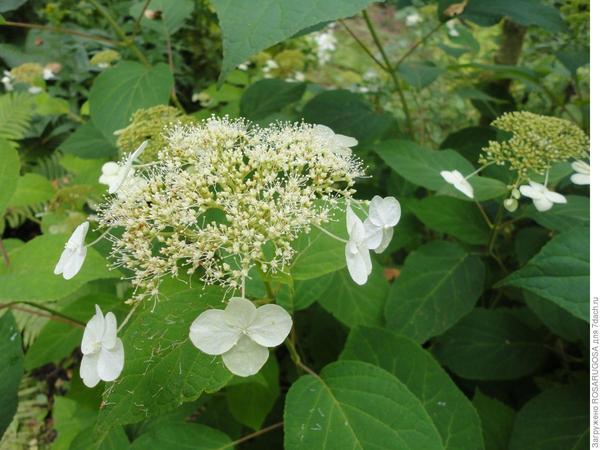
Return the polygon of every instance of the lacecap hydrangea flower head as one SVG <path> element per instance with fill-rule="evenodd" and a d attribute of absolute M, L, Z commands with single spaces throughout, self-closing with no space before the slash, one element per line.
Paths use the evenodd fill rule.
<path fill-rule="evenodd" d="M 246 376 L 256 373 L 266 361 L 269 347 L 280 345 L 291 330 L 292 320 L 288 312 L 277 305 L 269 304 L 256 308 L 245 294 L 245 284 L 253 268 L 262 277 L 287 273 L 297 250 L 293 245 L 299 236 L 316 229 L 346 244 L 345 254 L 350 275 L 357 284 L 365 284 L 371 272 L 370 249 L 380 254 L 391 241 L 394 227 L 400 219 L 400 205 L 396 199 L 376 197 L 369 203 L 352 200 L 354 180 L 364 174 L 362 163 L 352 152 L 356 139 L 336 133 L 322 125 L 279 123 L 262 128 L 245 121 L 214 117 L 203 122 L 188 124 L 176 123 L 165 129 L 164 142 L 151 162 L 142 158 L 151 140 L 144 141 L 121 161 L 106 163 L 99 181 L 106 184 L 110 195 L 97 212 L 97 220 L 112 244 L 111 256 L 115 264 L 128 273 L 134 288 L 133 297 L 127 302 L 139 304 L 145 298 L 159 296 L 161 280 L 167 277 L 196 280 L 222 286 L 232 297 L 225 310 L 213 309 L 204 312 L 191 324 L 190 339 L 200 350 L 213 355 L 222 355 L 224 364 L 235 374 Z M 77 242 L 66 249 L 63 264 L 73 259 L 73 266 L 81 267 L 85 244 L 85 232 L 72 239 Z M 337 236 L 323 228 L 340 209 L 346 211 L 348 238 Z"/>

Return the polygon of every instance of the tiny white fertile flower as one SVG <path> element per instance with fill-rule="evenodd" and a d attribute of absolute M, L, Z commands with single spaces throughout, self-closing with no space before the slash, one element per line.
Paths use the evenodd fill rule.
<path fill-rule="evenodd" d="M 86 325 L 83 336 L 81 346 L 81 350 L 83 354 L 83 358 L 81 362 L 80 375 L 84 384 L 88 387 L 93 387 L 97 385 L 100 380 L 107 381 L 113 381 L 118 378 L 124 366 L 124 349 L 121 339 L 117 337 L 117 324 L 115 315 L 110 311 L 104 317 L 98 305 L 95 305 L 96 313 Z"/>
<path fill-rule="evenodd" d="M 10 71 L 4 71 L 4 75 L 1 80 L 3 84 L 6 91 L 11 91 L 14 89 L 13 84 L 14 79 L 11 74 Z"/>
<path fill-rule="evenodd" d="M 590 165 L 582 161 L 579 160 L 572 163 L 571 164 L 572 169 L 577 173 L 572 174 L 570 178 L 573 183 L 579 185 L 590 185 Z"/>
<path fill-rule="evenodd" d="M 567 203 L 567 199 L 561 194 L 548 190 L 547 187 L 542 184 L 532 181 L 531 180 L 529 185 L 524 185 L 520 187 L 521 194 L 532 199 L 536 209 L 541 212 L 546 211 L 552 208 L 553 204 L 558 203 L 562 204 Z"/>
<path fill-rule="evenodd" d="M 474 193 L 473 188 L 471 185 L 463 175 L 457 170 L 447 171 L 440 171 L 440 175 L 444 178 L 444 180 L 448 183 L 454 186 L 458 190 L 468 197 L 474 199 Z"/>
<path fill-rule="evenodd" d="M 323 140 L 325 144 L 333 153 L 345 156 L 351 154 L 351 147 L 357 146 L 358 142 L 355 138 L 336 133 L 330 128 L 324 125 L 319 124 L 314 127 L 315 132 L 319 138 Z"/>
<path fill-rule="evenodd" d="M 55 78 L 54 73 L 50 68 L 46 67 L 43 70 L 43 79 L 46 80 L 51 80 Z"/>
<path fill-rule="evenodd" d="M 406 16 L 405 21 L 405 22 L 407 26 L 411 27 L 418 24 L 422 22 L 423 20 L 420 14 L 416 12 Z"/>
<path fill-rule="evenodd" d="M 68 280 L 72 278 L 80 271 L 87 254 L 87 248 L 85 245 L 85 239 L 89 226 L 89 222 L 86 221 L 78 226 L 74 231 L 67 242 L 58 262 L 55 267 L 54 272 L 57 275 L 62 274 L 64 279 Z"/>
<path fill-rule="evenodd" d="M 133 162 L 143 152 L 149 142 L 145 140 L 134 152 L 130 154 L 123 164 L 112 162 L 105 163 L 102 168 L 102 174 L 99 179 L 100 183 L 108 185 L 108 193 L 113 194 L 119 190 L 131 173 Z"/>
<path fill-rule="evenodd" d="M 401 207 L 399 202 L 393 197 L 389 197 L 383 198 L 379 196 L 375 196 L 371 201 L 369 207 L 369 213 L 364 225 L 368 235 L 373 235 L 368 230 L 377 229 L 381 230 L 381 239 L 378 245 L 373 248 L 376 253 L 382 253 L 390 243 L 393 236 L 393 227 L 399 222 L 401 215 Z"/>
<path fill-rule="evenodd" d="M 364 285 L 367 281 L 368 277 L 372 270 L 372 265 L 369 253 L 369 247 L 368 243 L 378 246 L 381 241 L 381 233 L 378 240 L 377 237 L 370 237 L 367 232 L 363 223 L 354 212 L 349 204 L 346 213 L 346 223 L 349 239 L 345 247 L 345 254 L 347 266 L 352 279 L 359 285 Z"/>
<path fill-rule="evenodd" d="M 28 92 L 31 94 L 39 94 L 43 90 L 41 87 L 37 86 L 31 86 L 28 88 Z"/>
<path fill-rule="evenodd" d="M 222 355 L 223 363 L 233 374 L 243 377 L 251 376 L 257 373 L 267 361 L 269 354 L 268 348 L 280 345 L 290 332 L 292 325 L 292 319 L 285 309 L 275 304 L 267 304 L 256 308 L 252 302 L 244 298 L 236 297 L 230 299 L 225 309 L 209 309 L 200 314 L 193 322 L 190 327 L 189 337 L 194 346 L 210 355 Z"/>

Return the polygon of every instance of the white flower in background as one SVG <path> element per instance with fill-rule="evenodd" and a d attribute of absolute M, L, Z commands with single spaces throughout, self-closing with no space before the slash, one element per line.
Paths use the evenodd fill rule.
<path fill-rule="evenodd" d="M 248 70 L 250 62 L 248 61 L 247 61 L 238 65 L 237 67 L 239 70 L 246 71 Z"/>
<path fill-rule="evenodd" d="M 337 40 L 334 34 L 333 26 L 330 25 L 326 31 L 320 33 L 316 33 L 313 38 L 317 46 L 317 55 L 320 65 L 327 63 L 331 58 L 331 53 L 335 51 L 337 43 Z"/>
<path fill-rule="evenodd" d="M 13 83 L 14 79 L 11 74 L 10 71 L 4 70 L 4 75 L 0 81 L 2 82 L 6 91 L 12 91 L 14 88 Z"/>
<path fill-rule="evenodd" d="M 552 208 L 553 204 L 557 203 L 562 204 L 567 203 L 567 199 L 561 194 L 548 190 L 547 187 L 542 184 L 532 181 L 530 181 L 529 185 L 524 185 L 520 187 L 521 194 L 532 199 L 535 207 L 538 211 L 543 212 Z"/>
<path fill-rule="evenodd" d="M 52 69 L 48 67 L 45 67 L 43 70 L 43 79 L 46 80 L 51 80 L 55 78 L 54 73 Z"/>
<path fill-rule="evenodd" d="M 262 69 L 263 72 L 267 78 L 272 76 L 272 71 L 279 68 L 279 64 L 274 60 L 272 59 L 268 59 Z"/>
<path fill-rule="evenodd" d="M 373 248 L 376 253 L 382 253 L 390 243 L 393 236 L 393 227 L 398 224 L 401 216 L 401 207 L 399 202 L 393 197 L 389 197 L 383 198 L 379 196 L 375 196 L 371 201 L 369 207 L 369 214 L 364 224 L 367 236 L 376 234 L 373 230 L 380 230 L 381 238 L 379 244 Z"/>
<path fill-rule="evenodd" d="M 43 90 L 41 87 L 37 86 L 31 86 L 28 88 L 28 92 L 31 94 L 39 94 Z"/>
<path fill-rule="evenodd" d="M 358 142 L 355 138 L 336 133 L 328 127 L 323 125 L 316 125 L 313 130 L 319 138 L 323 140 L 325 146 L 327 146 L 333 153 L 345 156 L 351 155 L 351 147 L 357 146 Z"/>
<path fill-rule="evenodd" d="M 411 27 L 416 25 L 422 22 L 423 20 L 422 16 L 417 12 L 414 12 L 414 13 L 407 15 L 405 19 L 405 22 L 408 27 Z"/>
<path fill-rule="evenodd" d="M 453 19 L 446 22 L 447 32 L 448 30 L 448 35 L 452 37 L 458 37 L 460 34 L 457 28 L 458 23 L 459 23 L 457 19 Z"/>
<path fill-rule="evenodd" d="M 590 165 L 582 161 L 579 160 L 572 163 L 571 164 L 572 169 L 577 173 L 571 175 L 570 179 L 571 179 L 572 183 L 579 185 L 590 185 Z"/>
<path fill-rule="evenodd" d="M 458 190 L 470 198 L 474 199 L 474 193 L 473 188 L 467 180 L 460 172 L 456 170 L 450 171 L 441 171 L 440 174 L 444 179 L 448 183 L 454 186 Z"/>
<path fill-rule="evenodd" d="M 107 381 L 113 381 L 118 378 L 124 367 L 124 349 L 121 339 L 117 337 L 117 324 L 115 315 L 110 311 L 104 317 L 100 308 L 96 305 L 96 313 L 86 325 L 83 335 L 81 346 L 81 350 L 83 354 L 83 358 L 81 362 L 80 375 L 85 385 L 90 388 L 96 386 L 100 380 Z"/>
<path fill-rule="evenodd" d="M 63 278 L 67 280 L 71 279 L 80 271 L 87 254 L 87 248 L 85 245 L 85 238 L 89 228 L 89 222 L 86 221 L 78 226 L 74 231 L 67 242 L 58 262 L 55 267 L 54 274 L 58 275 L 62 274 Z"/>
<path fill-rule="evenodd" d="M 200 314 L 193 322 L 190 327 L 189 337 L 192 343 L 203 352 L 212 355 L 222 355 L 224 364 L 233 374 L 243 377 L 251 376 L 257 373 L 267 361 L 269 354 L 268 348 L 280 345 L 290 332 L 292 325 L 292 319 L 285 309 L 275 304 L 267 304 L 256 308 L 252 302 L 243 298 L 235 297 L 230 299 L 225 309 L 210 309 Z"/>
<path fill-rule="evenodd" d="M 369 247 L 375 248 L 380 245 L 382 236 L 380 231 L 374 230 L 369 230 L 376 232 L 372 235 L 368 235 L 367 231 L 363 223 L 354 212 L 349 204 L 346 213 L 346 223 L 349 239 L 345 247 L 345 254 L 347 266 L 352 279 L 359 285 L 364 285 L 367 281 L 368 277 L 372 270 L 372 265 L 369 253 Z"/>
<path fill-rule="evenodd" d="M 99 179 L 99 182 L 109 186 L 108 192 L 111 194 L 117 193 L 119 190 L 129 178 L 134 178 L 132 170 L 133 161 L 139 157 L 139 156 L 144 150 L 148 144 L 148 141 L 144 141 L 136 150 L 129 155 L 123 164 L 119 164 L 115 162 L 109 162 L 104 164 L 102 168 L 102 174 Z M 133 180 L 133 184 L 137 184 L 135 180 Z"/>

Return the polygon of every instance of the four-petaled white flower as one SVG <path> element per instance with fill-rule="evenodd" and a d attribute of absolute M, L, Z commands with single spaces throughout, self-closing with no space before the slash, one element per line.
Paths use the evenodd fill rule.
<path fill-rule="evenodd" d="M 382 230 L 377 228 L 370 228 L 368 234 L 364 224 L 354 212 L 349 204 L 346 213 L 346 224 L 349 237 L 345 247 L 345 254 L 347 266 L 351 277 L 359 286 L 365 284 L 372 270 L 372 265 L 369 253 L 369 248 L 376 248 L 380 245 L 382 238 Z"/>
<path fill-rule="evenodd" d="M 210 355 L 221 355 L 225 365 L 233 374 L 244 377 L 256 374 L 267 361 L 269 354 L 268 348 L 280 345 L 290 332 L 292 325 L 292 319 L 285 309 L 275 304 L 267 304 L 256 308 L 252 302 L 244 298 L 235 297 L 230 299 L 225 309 L 210 309 L 200 314 L 191 324 L 189 335 L 191 342 L 201 351 Z"/>
<path fill-rule="evenodd" d="M 111 195 L 117 192 L 129 177 L 132 170 L 133 161 L 139 157 L 146 147 L 149 141 L 144 141 L 134 152 L 130 154 L 123 164 L 119 164 L 115 162 L 109 162 L 104 164 L 102 168 L 102 174 L 99 179 L 99 183 L 108 185 L 108 191 Z"/>
<path fill-rule="evenodd" d="M 398 224 L 401 216 L 401 207 L 399 202 L 393 197 L 389 197 L 383 198 L 379 196 L 375 196 L 371 201 L 369 207 L 369 214 L 364 224 L 367 236 L 373 236 L 377 234 L 377 230 L 380 230 L 381 240 L 377 246 L 371 247 L 367 241 L 369 248 L 374 248 L 375 253 L 382 253 L 390 243 L 393 236 L 393 227 Z"/>
<path fill-rule="evenodd" d="M 581 185 L 590 185 L 590 165 L 582 161 L 579 160 L 572 163 L 571 166 L 576 173 L 571 175 L 570 179 L 574 184 Z"/>
<path fill-rule="evenodd" d="M 100 308 L 96 305 L 96 314 L 90 319 L 85 328 L 81 345 L 81 350 L 83 354 L 83 358 L 81 362 L 80 375 L 84 384 L 88 387 L 93 387 L 97 385 L 100 380 L 107 381 L 113 381 L 118 378 L 124 366 L 124 349 L 121 339 L 117 337 L 117 324 L 115 315 L 110 311 L 104 317 Z"/>
<path fill-rule="evenodd" d="M 457 170 L 447 171 L 440 171 L 440 175 L 444 178 L 444 180 L 448 183 L 454 186 L 458 190 L 468 197 L 474 199 L 474 193 L 473 188 L 471 185 L 463 175 Z"/>
<path fill-rule="evenodd" d="M 532 199 L 535 207 L 538 211 L 543 212 L 552 208 L 553 204 L 558 203 L 567 203 L 567 199 L 561 194 L 551 191 L 544 185 L 533 181 L 530 181 L 529 185 L 524 185 L 520 187 L 521 194 Z"/>
<path fill-rule="evenodd" d="M 87 248 L 85 245 L 85 238 L 90 224 L 86 221 L 78 226 L 74 231 L 67 242 L 58 262 L 55 267 L 54 272 L 57 275 L 62 274 L 64 279 L 68 280 L 72 278 L 80 271 L 87 254 Z"/>
<path fill-rule="evenodd" d="M 351 155 L 351 147 L 357 146 L 358 142 L 355 138 L 336 133 L 329 127 L 322 125 L 316 125 L 314 129 L 317 135 L 324 141 L 326 146 L 334 153 L 344 156 Z"/>

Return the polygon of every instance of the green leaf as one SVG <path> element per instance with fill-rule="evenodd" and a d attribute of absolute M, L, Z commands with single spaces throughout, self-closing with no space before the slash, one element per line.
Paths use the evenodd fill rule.
<path fill-rule="evenodd" d="M 319 298 L 319 303 L 337 319 L 341 322 L 350 327 L 358 325 L 383 325 L 384 308 L 389 290 L 389 285 L 384 276 L 382 267 L 374 262 L 373 269 L 366 284 L 359 287 L 351 278 L 346 268 L 334 273 L 331 277 L 329 286 Z"/>
<path fill-rule="evenodd" d="M 567 204 L 555 204 L 549 211 L 541 212 L 537 211 L 532 205 L 528 205 L 524 212 L 524 216 L 532 219 L 540 225 L 552 230 L 559 231 L 564 231 L 574 227 L 584 227 L 590 225 L 590 201 L 589 197 L 571 195 L 567 197 Z"/>
<path fill-rule="evenodd" d="M 69 450 L 71 443 L 81 431 L 92 426 L 97 415 L 96 411 L 86 407 L 75 401 L 61 396 L 55 396 L 52 410 L 53 426 L 57 433 L 57 437 L 52 443 L 52 450 Z"/>
<path fill-rule="evenodd" d="M 128 124 L 132 114 L 139 109 L 167 103 L 174 83 L 173 77 L 166 64 L 161 63 L 151 67 L 146 67 L 139 63 L 128 61 L 122 61 L 114 67 L 105 70 L 94 81 L 89 96 L 91 120 L 96 129 L 100 131 L 108 141 L 115 142 L 116 138 L 113 133 L 117 130 L 125 128 Z"/>
<path fill-rule="evenodd" d="M 0 401 L 0 436 L 2 436 L 12 420 L 17 409 L 19 385 L 23 374 L 23 353 L 21 343 L 21 336 L 17 325 L 11 312 L 7 312 L 0 317 L 0 381 L 0 397 L 3 401 Z"/>
<path fill-rule="evenodd" d="M 590 272 L 589 254 L 590 232 L 589 228 L 573 228 L 569 231 L 559 234 L 546 244 L 539 253 L 535 256 L 522 268 L 513 273 L 496 285 L 497 287 L 508 286 L 518 287 L 544 298 L 555 303 L 577 317 L 589 322 L 589 294 Z"/>
<path fill-rule="evenodd" d="M 586 387 L 581 386 L 562 386 L 545 391 L 525 404 L 517 414 L 509 446 L 509 450 L 584 450 L 589 449 L 589 405 Z"/>
<path fill-rule="evenodd" d="M 478 165 L 479 156 L 482 148 L 486 147 L 490 141 L 498 139 L 498 131 L 492 127 L 486 126 L 476 126 L 464 128 L 448 135 L 444 141 L 440 145 L 440 149 L 453 149 L 457 151 L 464 157 L 473 164 Z M 489 96 L 483 92 L 469 86 L 469 88 L 464 88 L 456 93 L 464 97 L 467 89 L 471 92 L 475 91 L 485 97 L 478 99 L 498 100 Z"/>
<path fill-rule="evenodd" d="M 157 427 L 135 439 L 129 449 L 134 450 L 161 449 L 159 450 L 221 450 L 234 447 L 230 438 L 225 434 L 218 430 L 203 425 L 192 423 L 166 423 L 161 424 Z"/>
<path fill-rule="evenodd" d="M 2 25 L 6 24 L 6 22 L 5 18 L 1 15 L 0 16 L 0 25 Z"/>
<path fill-rule="evenodd" d="M 470 244 L 484 244 L 488 242 L 490 233 L 490 229 L 477 207 L 474 203 L 444 196 L 431 196 L 411 204 L 411 210 L 417 217 L 422 222 L 429 228 L 438 232 L 448 234 Z"/>
<path fill-rule="evenodd" d="M 169 35 L 173 34 L 183 27 L 187 18 L 191 16 L 194 10 L 194 2 L 190 0 L 152 0 L 146 5 L 145 1 L 137 2 L 130 7 L 130 15 L 135 18 L 139 17 L 145 5 L 147 11 L 153 11 L 160 14 L 156 19 L 149 19 L 143 15 L 140 22 L 141 26 L 151 29 L 162 35 Z"/>
<path fill-rule="evenodd" d="M 14 10 L 18 8 L 25 3 L 26 3 L 27 0 L 3 0 L 1 4 L 0 5 L 0 12 L 6 12 Z"/>
<path fill-rule="evenodd" d="M 117 150 L 113 143 L 105 138 L 105 136 L 89 121 L 77 128 L 59 147 L 63 152 L 75 155 L 81 158 L 89 159 L 102 158 L 109 158 L 117 154 Z"/>
<path fill-rule="evenodd" d="M 422 246 L 407 257 L 399 278 L 394 282 L 390 291 L 385 313 L 388 328 L 396 330 L 418 342 L 423 342 L 446 331 L 473 308 L 483 291 L 485 268 L 479 257 L 471 255 L 457 244 L 443 241 L 436 241 Z"/>
<path fill-rule="evenodd" d="M 105 435 L 101 441 L 97 441 L 93 432 L 93 428 L 90 427 L 79 433 L 73 440 L 69 450 L 120 450 L 129 449 L 130 444 L 127 435 L 122 427 L 114 427 Z"/>
<path fill-rule="evenodd" d="M 589 325 L 583 320 L 574 316 L 564 309 L 552 302 L 546 300 L 528 292 L 524 292 L 524 296 L 526 304 L 547 327 L 553 332 L 565 340 L 571 342 L 589 342 Z"/>
<path fill-rule="evenodd" d="M 43 203 L 51 199 L 54 195 L 55 191 L 51 183 L 48 179 L 41 175 L 33 173 L 27 173 L 19 178 L 16 189 L 8 204 L 8 208 L 14 208 Z"/>
<path fill-rule="evenodd" d="M 154 305 L 147 305 L 147 309 L 139 312 L 134 316 L 122 337 L 125 347 L 126 360 L 123 372 L 117 381 L 108 387 L 104 395 L 105 408 L 101 410 L 96 428 L 102 437 L 114 426 L 132 423 L 172 410 L 183 403 L 195 400 L 204 392 L 213 392 L 224 386 L 231 377 L 231 373 L 223 366 L 221 359 L 205 354 L 193 346 L 188 337 L 189 327 L 198 314 L 209 307 L 221 307 L 225 292 L 216 288 L 193 288 L 173 295 Z"/>
<path fill-rule="evenodd" d="M 358 448 L 368 450 L 385 448 L 403 450 L 417 449 L 439 450 L 444 448 L 440 436 L 419 400 L 392 374 L 373 365 L 357 361 L 339 361 L 326 366 L 319 377 L 305 375 L 295 382 L 287 394 L 284 415 L 284 428 L 285 446 L 286 450 L 307 449 L 351 449 Z"/>
<path fill-rule="evenodd" d="M 503 450 L 507 449 L 513 425 L 515 413 L 514 410 L 497 400 L 487 396 L 476 390 L 473 400 L 473 404 L 477 410 L 482 423 L 486 450 Z"/>
<path fill-rule="evenodd" d="M 89 248 L 86 259 L 80 272 L 70 280 L 66 280 L 58 275 L 54 275 L 53 271 L 68 239 L 66 235 L 41 235 L 8 253 L 11 263 L 9 267 L 0 266 L 0 299 L 4 301 L 27 301 L 42 302 L 61 299 L 75 292 L 85 284 L 92 280 L 107 278 L 115 278 L 121 275 L 115 271 L 109 271 L 107 267 L 107 261 L 96 252 L 93 248 Z"/>
<path fill-rule="evenodd" d="M 287 82 L 283 80 L 275 79 L 263 79 L 249 86 L 243 93 L 240 100 L 240 115 L 254 121 L 262 119 L 273 113 L 281 111 L 284 107 L 301 99 L 306 89 L 306 83 L 301 83 Z"/>
<path fill-rule="evenodd" d="M 280 391 L 279 382 L 279 367 L 275 358 L 272 356 L 258 374 L 247 378 L 235 378 L 226 389 L 226 397 L 229 410 L 234 418 L 242 424 L 251 428 L 256 431 L 260 429 L 279 396 Z"/>
<path fill-rule="evenodd" d="M 372 363 L 392 373 L 420 400 L 437 429 L 442 439 L 444 450 L 483 450 L 484 446 L 480 422 L 476 411 L 472 404 L 430 354 L 419 345 L 402 336 L 383 329 L 360 327 L 352 330 L 340 359 L 352 359 Z"/>
<path fill-rule="evenodd" d="M 283 2 L 279 0 L 255 0 L 251 2 L 244 0 L 213 0 L 213 4 L 217 12 L 223 38 L 223 62 L 221 71 L 220 80 L 224 79 L 229 71 L 245 61 L 251 56 L 266 48 L 270 47 L 294 35 L 305 28 L 324 22 L 352 16 L 375 1 L 373 0 L 313 0 L 296 3 Z"/>
<path fill-rule="evenodd" d="M 401 77 L 411 86 L 419 90 L 427 87 L 435 81 L 444 71 L 444 70 L 429 62 L 422 63 L 420 62 L 409 62 L 400 64 L 397 70 Z"/>
<path fill-rule="evenodd" d="M 365 101 L 363 96 L 346 90 L 329 90 L 318 94 L 305 105 L 302 113 L 305 121 L 310 123 L 327 125 L 337 133 L 355 137 L 361 146 L 379 140 L 394 124 L 395 120 L 391 114 L 387 113 L 383 114 L 374 112 L 370 104 Z"/>
<path fill-rule="evenodd" d="M 396 172 L 410 182 L 445 195 L 451 195 L 463 199 L 471 200 L 446 183 L 440 174 L 441 170 L 457 170 L 466 176 L 474 171 L 473 166 L 455 150 L 432 150 L 408 140 L 387 140 L 375 146 L 376 153 Z M 506 185 L 498 180 L 477 176 L 473 176 L 468 180 L 473 186 L 476 200 L 482 201 L 502 196 L 507 192 Z"/>
<path fill-rule="evenodd" d="M 19 179 L 20 163 L 19 155 L 15 149 L 5 140 L 0 137 L 0 185 L 3 187 L 0 190 L 0 215 L 3 213 L 15 190 Z"/>
<path fill-rule="evenodd" d="M 446 333 L 436 340 L 434 352 L 440 361 L 458 375 L 466 379 L 485 380 L 505 380 L 516 379 L 532 373 L 541 365 L 546 356 L 542 334 L 531 328 L 508 310 L 490 310 L 477 308 L 465 317 Z"/>

